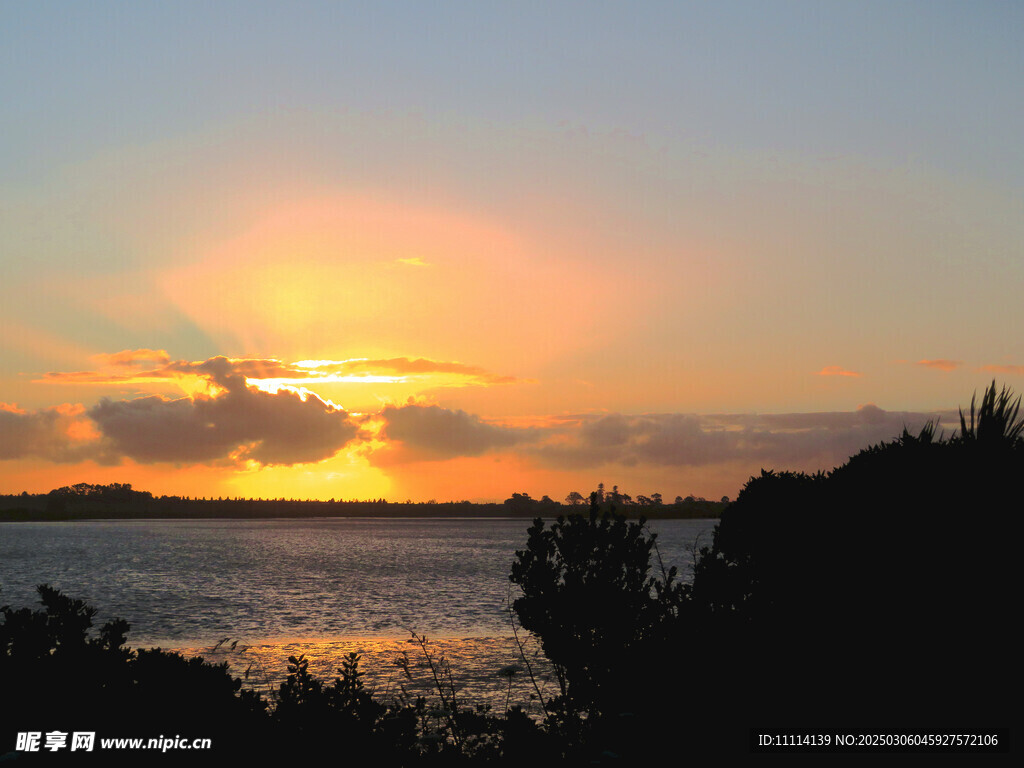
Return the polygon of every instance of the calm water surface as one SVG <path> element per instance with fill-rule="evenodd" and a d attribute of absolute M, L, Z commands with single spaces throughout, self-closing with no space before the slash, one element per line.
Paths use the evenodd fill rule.
<path fill-rule="evenodd" d="M 494 680 L 493 667 L 517 658 L 506 604 L 511 593 L 508 575 L 517 549 L 525 547 L 529 520 L 477 519 L 363 519 L 112 521 L 0 523 L 0 605 L 37 606 L 36 584 L 47 583 L 98 608 L 97 624 L 117 616 L 131 623 L 128 644 L 134 647 L 160 646 L 227 658 L 236 670 L 253 666 L 252 675 L 264 668 L 275 682 L 283 673 L 280 659 L 299 652 L 322 660 L 327 673 L 340 655 L 354 650 L 381 661 L 374 672 L 380 685 L 391 685 L 394 656 L 405 650 L 422 663 L 422 649 L 407 642 L 413 630 L 431 638 L 431 647 L 470 677 L 478 673 L 500 689 L 505 680 Z M 688 548 L 697 537 L 709 544 L 714 520 L 677 520 L 652 523 L 664 562 L 687 576 L 692 563 Z M 248 654 L 237 659 L 239 647 Z"/>

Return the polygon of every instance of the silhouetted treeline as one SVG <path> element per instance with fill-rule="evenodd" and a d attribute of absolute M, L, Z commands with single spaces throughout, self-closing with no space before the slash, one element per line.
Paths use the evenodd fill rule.
<path fill-rule="evenodd" d="M 548 517 L 577 511 L 584 503 L 591 507 L 596 496 L 599 512 L 614 512 L 629 519 L 690 519 L 719 518 L 729 502 L 728 496 L 718 501 L 711 501 L 701 497 L 689 496 L 685 497 L 677 496 L 674 503 L 664 503 L 661 494 L 656 492 L 649 496 L 640 495 L 635 498 L 618 490 L 618 486 L 614 486 L 612 491 L 606 493 L 603 483 L 599 483 L 597 490 L 591 493 L 589 499 L 576 491 L 570 493 L 562 505 L 545 495 L 539 500 L 531 498 L 528 493 L 515 493 L 503 502 L 504 508 Z"/>
<path fill-rule="evenodd" d="M 362 500 L 319 500 L 228 498 L 197 498 L 177 496 L 155 496 L 149 492 L 133 490 L 130 484 L 95 485 L 81 483 L 40 494 L 0 495 L 0 521 L 48 521 L 99 519 L 183 519 L 228 518 L 249 519 L 303 517 L 516 517 L 531 518 L 537 515 L 553 517 L 568 511 L 571 505 L 557 503 L 546 496 L 537 501 L 525 493 L 515 493 L 501 504 L 464 501 L 390 502 L 384 499 Z M 625 512 L 660 519 L 718 517 L 726 504 L 689 497 L 674 504 L 655 506 L 635 505 L 623 508 Z"/>

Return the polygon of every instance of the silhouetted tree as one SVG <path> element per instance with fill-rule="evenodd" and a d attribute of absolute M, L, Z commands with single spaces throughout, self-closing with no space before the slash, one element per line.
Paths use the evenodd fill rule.
<path fill-rule="evenodd" d="M 548 706 L 554 717 L 548 724 L 584 751 L 625 737 L 621 733 L 629 718 L 651 706 L 656 691 L 636 666 L 666 655 L 678 634 L 685 592 L 674 569 L 652 575 L 651 558 L 656 536 L 647 531 L 643 521 L 627 522 L 624 517 L 599 513 L 598 492 L 592 493 L 592 514 L 561 517 L 548 528 L 538 518 L 530 529 L 526 550 L 517 551 L 510 578 L 523 592 L 512 604 L 522 626 L 536 635 L 555 669 L 561 695 Z"/>
<path fill-rule="evenodd" d="M 723 514 L 711 547 L 704 550 L 697 564 L 691 597 L 718 655 L 731 653 L 733 670 L 759 691 L 788 691 L 786 699 L 772 701 L 777 712 L 814 713 L 816 702 L 829 697 L 840 717 L 872 717 L 874 723 L 905 724 L 914 716 L 923 724 L 954 716 L 976 718 L 983 712 L 999 712 L 990 691 L 998 686 L 1011 653 L 1010 598 L 1014 559 L 1010 509 L 1020 507 L 1019 478 L 1024 476 L 1024 441 L 1012 392 L 997 393 L 994 382 L 984 395 L 980 409 L 961 419 L 961 433 L 944 440 L 934 424 L 864 449 L 827 475 L 765 472 L 750 480 Z"/>
<path fill-rule="evenodd" d="M 534 505 L 537 503 L 528 493 L 519 493 L 515 492 L 503 502 L 505 505 L 522 507 L 526 507 Z"/>

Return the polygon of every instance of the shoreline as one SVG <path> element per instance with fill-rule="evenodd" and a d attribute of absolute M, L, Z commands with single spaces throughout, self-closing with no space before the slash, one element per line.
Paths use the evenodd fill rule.
<path fill-rule="evenodd" d="M 440 512 L 433 510 L 418 512 L 405 509 L 391 513 L 338 512 L 334 511 L 320 513 L 284 514 L 278 512 L 225 514 L 222 509 L 208 513 L 192 512 L 171 512 L 148 514 L 140 514 L 134 511 L 123 513 L 117 510 L 54 513 L 28 509 L 14 509 L 0 510 L 0 523 L 41 522 L 114 521 L 124 522 L 131 521 L 204 520 L 267 520 L 357 519 L 380 520 L 427 519 L 457 519 L 532 520 L 538 518 L 549 520 L 574 514 L 590 514 L 584 511 L 567 508 L 562 510 L 533 510 L 520 512 L 509 510 L 491 512 L 479 510 Z M 702 512 L 694 514 L 668 512 L 635 512 L 631 509 L 615 510 L 615 514 L 634 520 L 642 517 L 648 520 L 717 520 L 721 515 Z"/>
<path fill-rule="evenodd" d="M 288 674 L 288 657 L 293 656 L 307 659 L 311 676 L 325 683 L 338 676 L 338 669 L 347 654 L 355 652 L 360 655 L 360 668 L 369 692 L 382 699 L 398 693 L 400 684 L 406 686 L 407 692 L 436 700 L 437 694 L 429 664 L 450 669 L 453 683 L 461 701 L 471 706 L 489 705 L 496 711 L 502 711 L 507 696 L 530 716 L 542 717 L 544 713 L 539 701 L 531 695 L 536 691 L 512 633 L 507 636 L 444 637 L 428 635 L 427 655 L 417 641 L 410 638 L 354 638 L 327 640 L 295 640 L 288 642 L 260 642 L 249 645 L 224 643 L 215 648 L 192 647 L 162 648 L 168 652 L 176 652 L 188 657 L 201 657 L 210 664 L 228 663 L 229 673 L 243 680 L 243 687 L 272 696 Z M 546 699 L 557 692 L 551 663 L 544 657 L 536 638 L 520 630 L 520 639 L 537 683 Z M 500 671 L 511 667 L 516 670 L 511 680 Z M 395 664 L 403 656 L 405 665 Z"/>

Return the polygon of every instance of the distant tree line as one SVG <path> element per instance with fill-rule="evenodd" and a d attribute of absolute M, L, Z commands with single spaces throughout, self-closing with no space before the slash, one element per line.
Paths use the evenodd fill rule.
<path fill-rule="evenodd" d="M 602 513 L 616 513 L 629 518 L 635 518 L 641 515 L 649 519 L 668 518 L 718 518 L 730 501 L 726 495 L 717 502 L 694 496 L 676 497 L 674 503 L 666 504 L 661 494 L 656 492 L 649 496 L 639 495 L 635 498 L 628 494 L 620 491 L 617 485 L 607 492 L 603 483 L 599 483 L 597 489 L 586 496 L 577 491 L 572 491 L 565 497 L 564 504 L 560 504 L 546 495 L 539 499 L 534 499 L 527 493 L 514 493 L 502 503 L 508 508 L 520 510 L 533 510 L 540 514 L 549 513 L 575 512 L 586 505 L 594 505 L 595 496 L 598 511 Z"/>
<path fill-rule="evenodd" d="M 390 502 L 383 498 L 365 500 L 272 498 L 155 496 L 151 492 L 134 490 L 128 483 L 99 484 L 80 483 L 52 490 L 46 494 L 0 495 L 0 520 L 66 520 L 103 518 L 124 519 L 147 519 L 313 517 L 395 517 L 418 516 L 456 517 L 512 517 L 557 516 L 584 497 L 577 492 L 570 493 L 564 506 L 546 495 L 538 500 L 525 493 L 514 493 L 501 504 L 460 501 Z M 627 495 L 610 493 L 606 507 L 617 506 L 623 514 L 634 517 L 642 511 L 650 518 L 703 518 L 718 517 L 729 499 L 713 502 L 691 496 L 684 499 L 677 497 L 675 504 L 662 504 L 660 494 L 652 494 L 651 498 L 640 496 L 636 503 Z"/>

